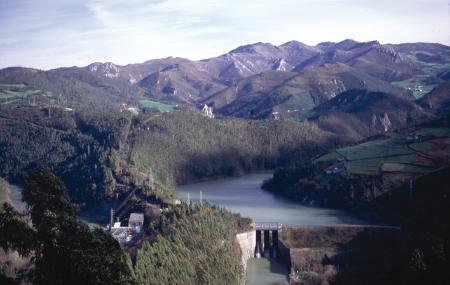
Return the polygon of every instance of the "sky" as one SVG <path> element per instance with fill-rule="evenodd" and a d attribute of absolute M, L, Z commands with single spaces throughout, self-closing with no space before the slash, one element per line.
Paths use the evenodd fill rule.
<path fill-rule="evenodd" d="M 93 62 L 113 62 L 117 64 L 139 63 L 150 59 L 177 56 L 195 60 L 218 56 L 241 45 L 259 42 L 268 42 L 278 45 L 293 39 L 311 45 L 326 41 L 339 41 L 350 38 L 360 41 L 378 40 L 382 43 L 421 42 L 435 42 L 450 45 L 450 0 L 444 0 L 0 0 L 0 67 L 18 66 L 48 69 L 64 66 L 85 66 Z"/>

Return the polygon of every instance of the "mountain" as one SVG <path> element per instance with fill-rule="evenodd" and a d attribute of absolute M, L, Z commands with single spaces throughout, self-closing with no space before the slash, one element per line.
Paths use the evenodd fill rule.
<path fill-rule="evenodd" d="M 431 43 L 381 44 L 377 41 L 361 42 L 348 39 L 337 43 L 324 42 L 312 47 L 294 40 L 278 46 L 262 42 L 241 46 L 220 56 L 197 61 L 174 57 L 150 60 L 142 63 L 125 65 L 117 65 L 113 63 L 94 63 L 84 67 L 59 68 L 47 71 L 19 68 L 0 69 L 0 84 L 7 86 L 14 84 L 24 84 L 20 90 L 3 88 L 7 95 L 0 98 L 2 103 L 19 104 L 34 101 L 74 106 L 94 104 L 119 107 L 144 108 L 162 103 L 176 105 L 180 108 L 193 110 L 205 104 L 213 106 L 216 114 L 252 119 L 275 118 L 287 118 L 303 119 L 310 110 L 348 90 L 363 89 L 403 96 L 412 99 L 411 95 L 420 98 L 450 78 L 450 47 Z"/>
<path fill-rule="evenodd" d="M 178 104 L 199 105 L 207 104 L 214 106 L 216 112 L 222 115 L 256 119 L 275 117 L 285 117 L 304 118 L 304 113 L 344 91 L 352 89 L 365 89 L 394 94 L 402 93 L 409 97 L 408 93 L 419 97 L 427 93 L 450 76 L 445 68 L 449 62 L 450 47 L 438 44 L 418 43 L 394 45 L 390 44 L 382 45 L 377 41 L 361 42 L 348 39 L 337 43 L 329 42 L 320 43 L 315 46 L 309 46 L 294 40 L 278 46 L 267 43 L 258 43 L 241 46 L 221 56 L 199 61 L 190 61 L 186 59 L 172 58 L 149 61 L 141 65 L 146 66 L 148 75 L 141 73 L 137 84 L 150 93 L 153 98 Z M 121 74 L 126 74 L 133 66 L 135 70 L 139 65 L 124 66 Z M 137 75 L 122 75 L 128 79 Z"/>
<path fill-rule="evenodd" d="M 320 128 L 335 133 L 348 136 L 355 139 L 359 139 L 405 126 L 423 121 L 433 117 L 429 113 L 414 102 L 403 97 L 381 92 L 373 92 L 365 90 L 349 90 L 313 109 L 309 115 L 309 120 L 317 122 Z"/>
<path fill-rule="evenodd" d="M 205 97 L 228 87 L 209 73 L 201 63 L 191 61 L 184 59 L 178 59 L 175 63 L 164 67 L 159 70 L 152 73 L 142 79 L 138 84 L 141 87 L 148 91 L 156 98 L 181 103 L 192 104 Z"/>
<path fill-rule="evenodd" d="M 325 64 L 336 63 L 343 63 L 365 72 L 370 75 L 389 82 L 404 80 L 416 75 L 424 73 L 417 63 L 400 53 L 396 49 L 391 46 L 383 45 L 376 41 L 361 43 L 351 40 L 346 40 L 338 43 L 318 44 L 321 48 L 321 52 L 300 64 L 295 67 L 294 71 L 302 71 L 310 68 L 319 67 Z"/>
<path fill-rule="evenodd" d="M 271 71 L 252 76 L 242 80 L 237 84 L 226 89 L 206 99 L 202 103 L 214 106 L 219 114 L 254 119 L 269 118 L 273 115 L 277 117 L 288 117 L 301 118 L 311 109 L 337 96 L 342 92 L 352 89 L 364 89 L 389 93 L 413 100 L 413 98 L 408 91 L 385 82 L 344 64 L 339 63 L 335 64 L 329 64 L 299 73 L 291 72 Z"/>
<path fill-rule="evenodd" d="M 415 61 L 427 64 L 446 64 L 450 63 L 450 47 L 441 44 L 433 43 L 403 43 L 405 44 L 387 45 L 395 49 L 399 52 L 406 55 Z"/>
<path fill-rule="evenodd" d="M 119 79 L 113 79 L 96 75 L 79 68 L 62 68 L 48 71 L 44 71 L 35 69 L 14 67 L 0 70 L 0 87 L 12 100 L 3 103 L 20 102 L 28 104 L 30 99 L 38 102 L 42 101 L 48 104 L 56 104 L 67 107 L 73 107 L 84 106 L 94 104 L 100 106 L 117 106 L 121 104 L 127 104 L 133 101 L 134 99 L 145 95 L 145 90 Z M 0 101 L 3 101 L 2 95 Z"/>

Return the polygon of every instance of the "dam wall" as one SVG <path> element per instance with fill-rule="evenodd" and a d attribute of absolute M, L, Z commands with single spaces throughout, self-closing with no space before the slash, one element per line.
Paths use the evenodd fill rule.
<path fill-rule="evenodd" d="M 247 232 L 241 233 L 236 235 L 236 243 L 238 244 L 241 254 L 241 264 L 244 270 L 241 284 L 245 284 L 245 279 L 246 273 L 247 263 L 249 259 L 254 257 L 254 255 L 256 244 L 256 231 L 252 230 Z"/>

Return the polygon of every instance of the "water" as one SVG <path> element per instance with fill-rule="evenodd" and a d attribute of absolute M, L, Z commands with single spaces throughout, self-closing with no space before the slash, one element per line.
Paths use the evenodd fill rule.
<path fill-rule="evenodd" d="M 270 285 L 275 284 L 279 285 L 283 284 L 289 284 L 288 277 L 288 269 L 286 265 L 275 259 L 271 260 L 264 258 L 258 259 L 250 259 L 247 264 L 247 269 L 246 276 L 247 280 L 246 285 L 263 285 L 265 284 Z"/>
<path fill-rule="evenodd" d="M 272 177 L 272 173 L 255 173 L 236 178 L 229 178 L 206 182 L 192 184 L 177 187 L 177 195 L 179 199 L 186 201 L 189 195 L 190 200 L 194 202 L 199 202 L 200 192 L 201 191 L 203 201 L 207 201 L 214 204 L 222 206 L 235 213 L 239 213 L 243 216 L 252 218 L 253 222 L 279 222 L 285 225 L 299 226 L 308 225 L 363 224 L 361 221 L 342 211 L 301 205 L 283 198 L 276 197 L 272 194 L 261 189 L 260 187 L 263 181 Z M 288 267 L 277 260 L 261 258 L 262 259 L 249 259 L 247 266 L 247 285 L 256 284 L 261 285 L 284 284 L 288 284 Z"/>
<path fill-rule="evenodd" d="M 306 225 L 324 225 L 347 224 L 361 224 L 361 221 L 342 211 L 337 210 L 305 206 L 289 200 L 275 196 L 271 193 L 263 190 L 260 187 L 263 181 L 273 176 L 272 173 L 257 173 L 235 178 L 228 178 L 180 186 L 177 187 L 177 196 L 182 200 L 186 201 L 189 193 L 190 200 L 194 202 L 199 202 L 200 191 L 202 191 L 203 200 L 226 208 L 235 213 L 239 213 L 245 217 L 250 217 L 255 222 L 279 222 L 285 225 L 299 226 Z"/>

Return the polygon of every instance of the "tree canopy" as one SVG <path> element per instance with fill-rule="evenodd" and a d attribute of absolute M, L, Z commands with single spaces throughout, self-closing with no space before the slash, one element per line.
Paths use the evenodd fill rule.
<path fill-rule="evenodd" d="M 41 168 L 26 175 L 23 199 L 27 204 L 32 226 L 26 221 L 26 217 L 21 216 L 13 207 L 5 203 L 2 208 L 0 215 L 0 246 L 5 250 L 16 250 L 23 256 L 31 255 L 31 269 L 27 277 L 35 284 L 136 284 L 128 257 L 124 254 L 116 240 L 102 229 L 92 229 L 78 219 L 67 195 L 64 184 L 46 169 Z"/>

